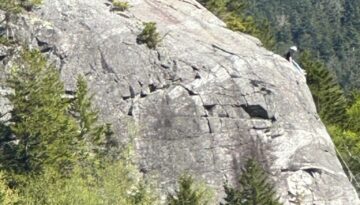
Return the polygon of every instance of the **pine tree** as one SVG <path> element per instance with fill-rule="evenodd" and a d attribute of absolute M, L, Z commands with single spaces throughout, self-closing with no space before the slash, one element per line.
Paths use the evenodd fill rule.
<path fill-rule="evenodd" d="M 224 185 L 224 188 L 226 196 L 224 199 L 224 202 L 225 200 L 226 204 L 220 204 L 223 205 L 240 205 L 241 203 L 241 193 L 237 190 L 233 188 L 228 186 L 229 185 Z"/>
<path fill-rule="evenodd" d="M 46 60 L 39 51 L 23 51 L 17 67 L 14 67 L 7 81 L 7 86 L 14 91 L 7 96 L 13 106 L 11 113 L 10 126 L 11 135 L 15 136 L 16 143 L 12 143 L 11 149 L 7 149 L 4 155 L 12 159 L 3 159 L 2 163 L 8 169 L 19 172 L 40 172 L 44 166 L 52 166 L 56 167 L 60 170 L 67 170 L 74 160 L 74 153 L 78 146 L 76 138 L 77 133 L 76 128 L 76 124 L 72 117 L 68 114 L 69 104 L 63 99 L 64 93 L 63 83 L 60 80 L 59 72 L 51 66 L 49 66 Z"/>
<path fill-rule="evenodd" d="M 323 121 L 328 124 L 343 124 L 346 120 L 346 112 L 347 102 L 342 90 L 336 80 L 330 72 L 326 69 L 325 65 L 311 56 L 309 52 L 303 52 L 300 58 L 300 63 L 302 68 L 306 70 L 307 74 L 307 82 L 309 86 L 311 91 L 319 114 Z"/>
<path fill-rule="evenodd" d="M 92 102 L 93 96 L 88 94 L 88 88 L 87 83 L 83 76 L 79 75 L 77 81 L 77 89 L 75 97 L 71 104 L 71 111 L 78 122 L 80 132 L 79 137 L 80 139 L 88 137 L 92 137 L 91 141 L 100 141 L 100 135 L 99 131 L 103 129 L 98 124 L 98 111 L 94 110 L 92 106 Z"/>
<path fill-rule="evenodd" d="M 113 144 L 113 132 L 110 124 L 104 124 L 100 123 L 99 118 L 99 112 L 93 108 L 92 102 L 93 98 L 93 95 L 89 95 L 89 90 L 86 81 L 83 76 L 79 75 L 77 81 L 77 86 L 76 93 L 74 99 L 71 103 L 71 107 L 70 112 L 76 120 L 77 122 L 79 133 L 77 137 L 79 141 L 84 143 L 82 153 L 81 153 L 84 158 L 89 157 L 95 157 L 99 158 L 100 157 L 115 158 L 115 156 L 110 156 L 114 150 L 114 146 L 118 149 L 118 144 Z"/>
<path fill-rule="evenodd" d="M 184 175 L 180 177 L 179 182 L 179 188 L 176 192 L 175 195 L 171 194 L 168 195 L 167 200 L 167 204 L 170 205 L 205 205 L 209 204 L 210 199 L 209 194 L 206 188 L 200 186 L 200 187 L 196 185 L 194 180 L 191 176 L 187 175 Z"/>
<path fill-rule="evenodd" d="M 269 183 L 268 176 L 259 164 L 253 159 L 249 159 L 246 163 L 239 181 L 240 186 L 238 190 L 225 186 L 225 192 L 227 195 L 225 199 L 224 199 L 226 203 L 222 205 L 255 205 L 253 204 L 260 205 L 279 205 L 281 204 L 276 196 L 276 193 L 273 186 Z"/>

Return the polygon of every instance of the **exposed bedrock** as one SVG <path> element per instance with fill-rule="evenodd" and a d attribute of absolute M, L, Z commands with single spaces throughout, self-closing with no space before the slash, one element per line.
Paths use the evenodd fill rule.
<path fill-rule="evenodd" d="M 187 171 L 202 179 L 217 191 L 219 199 L 222 195 L 222 185 L 225 180 L 235 185 L 245 159 L 255 156 L 264 166 L 274 182 L 284 204 L 295 204 L 300 200 L 301 204 L 332 205 L 352 205 L 359 204 L 358 196 L 346 176 L 336 155 L 333 144 L 323 124 L 318 117 L 311 94 L 302 75 L 281 57 L 263 48 L 258 40 L 250 36 L 228 30 L 223 23 L 194 0 L 129 0 L 130 10 L 121 13 L 112 12 L 107 0 L 44 0 L 44 4 L 34 12 L 13 19 L 10 28 L 15 37 L 48 55 L 53 63 L 59 68 L 67 90 L 72 92 L 77 74 L 84 74 L 95 97 L 95 104 L 100 110 L 103 121 L 112 122 L 118 139 L 126 140 L 129 136 L 128 122 L 134 122 L 137 132 L 135 140 L 140 170 L 159 182 L 159 187 L 165 191 L 173 187 L 179 174 Z M 136 39 L 143 27 L 142 22 L 155 21 L 163 39 L 157 48 L 152 50 L 143 45 L 137 44 Z M 0 50 L 0 59 L 5 70 L 11 66 L 11 57 L 15 50 L 3 46 Z M 0 100 L 3 108 L 9 107 L 5 100 Z"/>

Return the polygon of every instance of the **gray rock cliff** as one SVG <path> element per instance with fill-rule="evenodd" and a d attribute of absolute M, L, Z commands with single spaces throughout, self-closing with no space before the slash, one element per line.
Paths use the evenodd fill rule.
<path fill-rule="evenodd" d="M 129 0 L 130 10 L 123 12 L 112 12 L 108 0 L 44 0 L 44 4 L 34 11 L 13 19 L 10 28 L 16 38 L 35 48 L 41 49 L 58 67 L 68 90 L 73 90 L 76 77 L 80 73 L 86 76 L 104 121 L 113 123 L 115 132 L 119 139 L 126 140 L 130 136 L 128 122 L 134 122 L 137 132 L 135 140 L 139 166 L 141 170 L 158 181 L 160 188 L 166 191 L 175 184 L 177 176 L 185 171 L 192 173 L 218 191 L 218 198 L 222 197 L 222 184 L 227 180 L 234 185 L 244 162 L 249 157 L 256 157 L 266 168 L 276 186 L 278 193 L 285 205 L 295 204 L 328 205 L 360 205 L 357 194 L 346 176 L 336 155 L 332 141 L 317 114 L 311 94 L 302 75 L 281 57 L 263 48 L 258 40 L 250 36 L 228 30 L 223 23 L 194 0 Z M 142 22 L 156 21 L 158 30 L 165 37 L 155 50 L 148 49 L 145 45 L 137 45 L 136 38 L 143 28 Z M 10 67 L 11 49 L 4 47 L 0 51 L 4 70 Z"/>

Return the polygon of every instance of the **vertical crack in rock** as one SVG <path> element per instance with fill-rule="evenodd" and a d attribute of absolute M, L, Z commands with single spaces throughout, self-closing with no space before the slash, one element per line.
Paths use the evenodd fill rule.
<path fill-rule="evenodd" d="M 213 133 L 212 127 L 211 126 L 210 119 L 208 117 L 206 118 L 209 130 L 210 135 L 212 133 Z"/>

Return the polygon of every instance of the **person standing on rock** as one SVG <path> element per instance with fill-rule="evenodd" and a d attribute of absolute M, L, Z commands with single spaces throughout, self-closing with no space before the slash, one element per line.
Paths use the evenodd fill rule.
<path fill-rule="evenodd" d="M 293 56 L 296 51 L 297 53 L 297 49 L 298 50 L 296 46 L 293 46 L 289 48 L 289 51 L 285 54 L 285 58 L 299 71 L 304 75 L 306 75 L 306 71 L 301 68 L 295 61 L 294 59 L 293 61 Z"/>
<path fill-rule="evenodd" d="M 295 46 L 291 46 L 293 47 L 290 47 L 289 51 L 285 54 L 285 57 L 291 64 L 293 61 L 292 55 L 293 56 L 296 51 L 297 53 L 297 47 Z"/>

